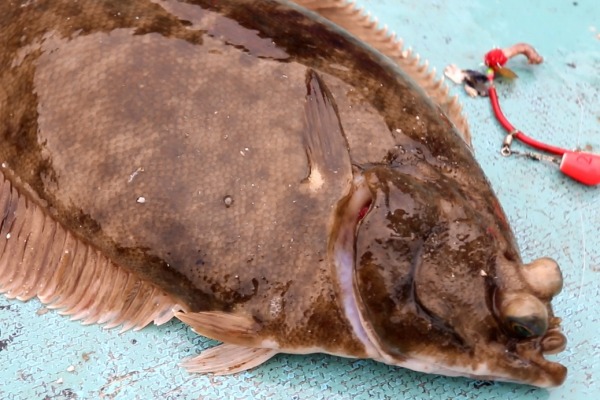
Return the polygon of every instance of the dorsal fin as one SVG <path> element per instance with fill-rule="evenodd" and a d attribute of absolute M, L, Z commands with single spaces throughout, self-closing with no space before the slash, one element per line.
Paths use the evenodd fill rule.
<path fill-rule="evenodd" d="M 53 219 L 37 201 L 32 201 L 6 178 L 12 174 L 3 163 L 0 173 L 0 292 L 8 297 L 26 301 L 36 296 L 50 308 L 58 308 L 61 314 L 71 315 L 72 319 L 83 320 L 83 324 L 104 323 L 107 328 L 121 326 L 123 330 L 140 329 L 150 323 L 161 324 L 171 319 L 177 310 L 183 309 L 177 301 L 154 285 L 125 270 L 111 261 L 98 250 L 76 238 Z"/>
<path fill-rule="evenodd" d="M 404 49 L 402 40 L 397 38 L 394 33 L 389 33 L 387 27 L 378 28 L 378 22 L 353 3 L 342 0 L 293 0 L 299 5 L 317 13 L 344 29 L 354 36 L 377 50 L 395 62 L 407 75 L 411 77 L 444 112 L 468 145 L 472 148 L 470 130 L 457 96 L 449 96 L 449 90 L 442 77 L 437 80 L 435 69 L 429 70 L 427 61 L 420 63 L 419 55 L 414 53 L 409 49 Z"/>

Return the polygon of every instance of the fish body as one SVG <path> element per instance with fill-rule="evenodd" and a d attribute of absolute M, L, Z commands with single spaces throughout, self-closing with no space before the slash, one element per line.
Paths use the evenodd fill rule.
<path fill-rule="evenodd" d="M 561 350 L 566 342 L 549 303 L 563 285 L 557 263 L 545 258 L 523 266 L 505 215 L 471 151 L 459 116 L 403 67 L 331 22 L 344 23 L 345 19 L 325 9 L 320 16 L 290 3 L 274 1 L 126 1 L 41 1 L 22 7 L 5 1 L 0 8 L 0 289 L 7 297 L 25 300 L 34 297 L 84 322 L 136 328 L 177 317 L 201 334 L 225 342 L 185 363 L 190 371 L 228 373 L 255 367 L 276 354 L 324 352 L 349 357 L 373 359 L 426 372 L 514 381 L 543 386 L 559 385 L 565 378 L 565 367 L 545 360 L 542 354 Z M 320 12 L 311 1 L 299 3 Z"/>

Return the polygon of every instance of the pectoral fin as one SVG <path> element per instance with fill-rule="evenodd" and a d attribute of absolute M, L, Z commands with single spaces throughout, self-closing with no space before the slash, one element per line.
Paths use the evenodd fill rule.
<path fill-rule="evenodd" d="M 308 175 L 304 181 L 312 191 L 318 191 L 329 180 L 339 180 L 343 176 L 351 176 L 352 167 L 349 152 L 349 147 L 340 120 L 335 100 L 321 77 L 313 70 L 309 69 L 306 74 L 306 84 L 307 92 L 305 100 L 305 116 L 304 141 L 309 167 Z"/>
<path fill-rule="evenodd" d="M 257 348 L 252 348 L 228 344 L 222 344 L 204 351 L 199 356 L 186 360 L 180 364 L 190 373 L 212 373 L 218 375 L 226 375 L 244 371 L 255 367 L 263 363 L 278 353 L 278 351 L 273 349 Z"/>

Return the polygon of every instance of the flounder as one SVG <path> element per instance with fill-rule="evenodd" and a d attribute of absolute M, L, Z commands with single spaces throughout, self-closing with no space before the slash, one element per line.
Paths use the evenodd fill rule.
<path fill-rule="evenodd" d="M 5 1 L 0 6 L 0 291 L 7 297 L 27 300 L 34 297 L 74 319 L 127 330 L 178 318 L 200 334 L 224 342 L 183 363 L 192 372 L 232 373 L 257 366 L 278 353 L 325 353 L 354 358 L 369 358 L 423 372 L 518 382 L 547 387 L 563 383 L 567 368 L 544 358 L 544 354 L 562 351 L 566 342 L 550 302 L 563 287 L 559 265 L 547 257 L 523 265 L 504 212 L 470 150 L 468 129 L 457 104 L 419 61 L 350 5 L 334 0 L 287 2 L 271 0 L 153 0 L 88 1 L 44 0 L 23 4 Z"/>

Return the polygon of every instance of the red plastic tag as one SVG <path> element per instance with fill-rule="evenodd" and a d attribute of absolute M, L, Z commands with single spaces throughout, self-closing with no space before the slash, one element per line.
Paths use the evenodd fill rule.
<path fill-rule="evenodd" d="M 574 179 L 584 184 L 592 186 L 595 185 L 600 184 L 600 155 L 591 153 L 568 151 L 564 153 L 560 166 L 561 172 Z"/>

